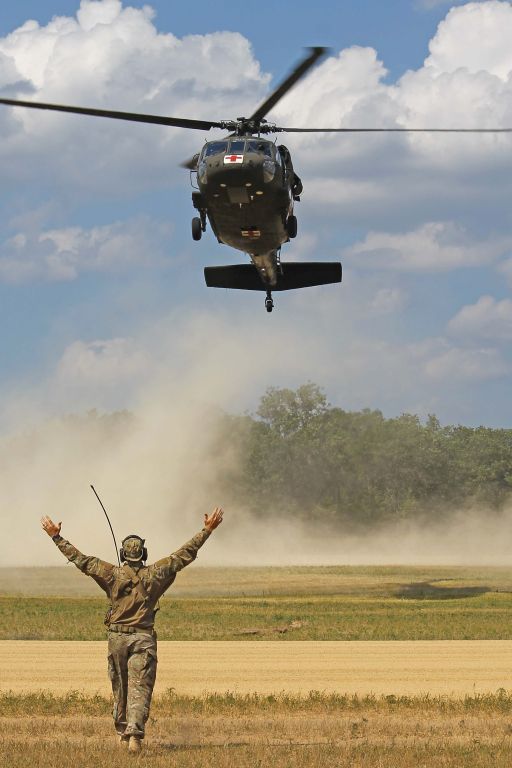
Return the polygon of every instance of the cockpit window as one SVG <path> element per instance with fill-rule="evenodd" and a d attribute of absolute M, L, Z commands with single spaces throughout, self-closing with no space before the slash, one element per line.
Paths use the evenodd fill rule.
<path fill-rule="evenodd" d="M 267 157 L 271 158 L 272 156 L 271 145 L 267 142 L 255 140 L 250 140 L 252 141 L 248 141 L 247 150 L 253 152 L 263 154 Z"/>
<path fill-rule="evenodd" d="M 212 142 L 207 144 L 204 154 L 204 157 L 206 157 L 226 152 L 227 146 L 227 141 L 220 141 L 218 142 Z"/>
<path fill-rule="evenodd" d="M 245 149 L 245 140 L 231 140 L 230 145 L 229 152 L 232 154 L 243 154 Z"/>

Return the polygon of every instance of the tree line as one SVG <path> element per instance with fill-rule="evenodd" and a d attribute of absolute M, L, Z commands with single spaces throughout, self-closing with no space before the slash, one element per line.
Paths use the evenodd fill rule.
<path fill-rule="evenodd" d="M 433 414 L 423 421 L 417 415 L 407 414 L 388 419 L 378 410 L 347 411 L 329 404 L 322 389 L 314 383 L 307 383 L 295 389 L 271 387 L 261 397 L 257 410 L 251 414 L 229 414 L 215 410 L 204 423 L 200 437 L 210 470 L 197 479 L 207 498 L 218 498 L 228 508 L 240 508 L 268 518 L 291 517 L 357 530 L 408 519 L 434 522 L 462 509 L 476 506 L 498 512 L 512 499 L 512 430 L 454 425 L 443 426 Z M 83 445 L 108 445 L 113 452 L 126 438 L 138 440 L 138 416 L 126 411 L 108 414 L 92 411 L 81 416 L 71 416 L 64 420 L 65 428 Z M 29 442 L 32 447 L 37 443 L 32 434 Z"/>
<path fill-rule="evenodd" d="M 330 406 L 321 388 L 312 382 L 293 389 L 270 387 L 263 396 L 255 414 L 228 417 L 230 439 L 237 439 L 239 461 L 226 482 L 233 500 L 261 514 L 306 516 L 357 528 L 412 518 L 434 519 L 473 504 L 499 511 L 510 498 L 512 490 L 512 430 L 455 425 L 443 426 L 433 414 L 423 423 L 417 415 L 406 414 L 386 419 L 380 411 L 367 409 L 353 412 Z"/>

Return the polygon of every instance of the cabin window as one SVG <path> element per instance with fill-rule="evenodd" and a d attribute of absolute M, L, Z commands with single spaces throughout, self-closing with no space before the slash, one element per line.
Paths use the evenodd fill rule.
<path fill-rule="evenodd" d="M 272 157 L 271 145 L 267 142 L 255 140 L 252 140 L 248 142 L 247 149 L 249 150 L 247 151 L 256 152 L 270 158 Z"/>
<path fill-rule="evenodd" d="M 218 142 L 211 142 L 207 144 L 204 153 L 204 157 L 206 157 L 226 152 L 227 146 L 227 142 L 223 141 Z"/>
<path fill-rule="evenodd" d="M 231 140 L 230 144 L 229 153 L 232 154 L 243 154 L 245 149 L 245 140 Z"/>

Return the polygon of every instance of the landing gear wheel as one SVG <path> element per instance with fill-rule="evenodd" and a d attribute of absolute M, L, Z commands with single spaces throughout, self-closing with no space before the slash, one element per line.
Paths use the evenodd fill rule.
<path fill-rule="evenodd" d="M 202 225 L 201 221 L 199 217 L 194 217 L 192 220 L 192 236 L 194 241 L 200 241 L 202 234 Z"/>
<path fill-rule="evenodd" d="M 295 238 L 297 234 L 297 219 L 294 214 L 288 217 L 286 224 L 286 228 L 289 238 Z"/>
<path fill-rule="evenodd" d="M 272 312 L 274 307 L 274 304 L 271 293 L 270 291 L 267 291 L 267 295 L 265 301 L 265 307 L 267 312 Z"/>

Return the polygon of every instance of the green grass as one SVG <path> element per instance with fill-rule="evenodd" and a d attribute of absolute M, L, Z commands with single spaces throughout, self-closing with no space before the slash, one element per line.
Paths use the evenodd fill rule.
<path fill-rule="evenodd" d="M 240 598 L 224 598 L 182 599 L 164 601 L 156 622 L 158 637 L 163 640 L 229 640 L 246 638 L 250 640 L 393 640 L 512 639 L 512 595 L 507 593 L 484 593 L 474 597 L 422 599 L 389 597 L 369 598 L 338 596 Z M 39 640 L 100 640 L 105 638 L 105 628 L 102 622 L 106 607 L 105 599 L 80 598 L 17 598 L 1 597 L 0 602 L 0 639 Z M 300 622 L 301 627 L 293 628 L 292 622 Z"/>
<path fill-rule="evenodd" d="M 512 568 L 356 566 L 251 568 L 203 568 L 195 566 L 182 572 L 162 601 L 156 624 L 159 639 L 189 640 L 274 639 L 284 640 L 406 640 L 457 639 L 512 639 Z M 51 568 L 0 569 L 0 639 L 41 640 L 101 640 L 106 636 L 102 621 L 108 602 L 95 584 L 72 567 Z"/>

